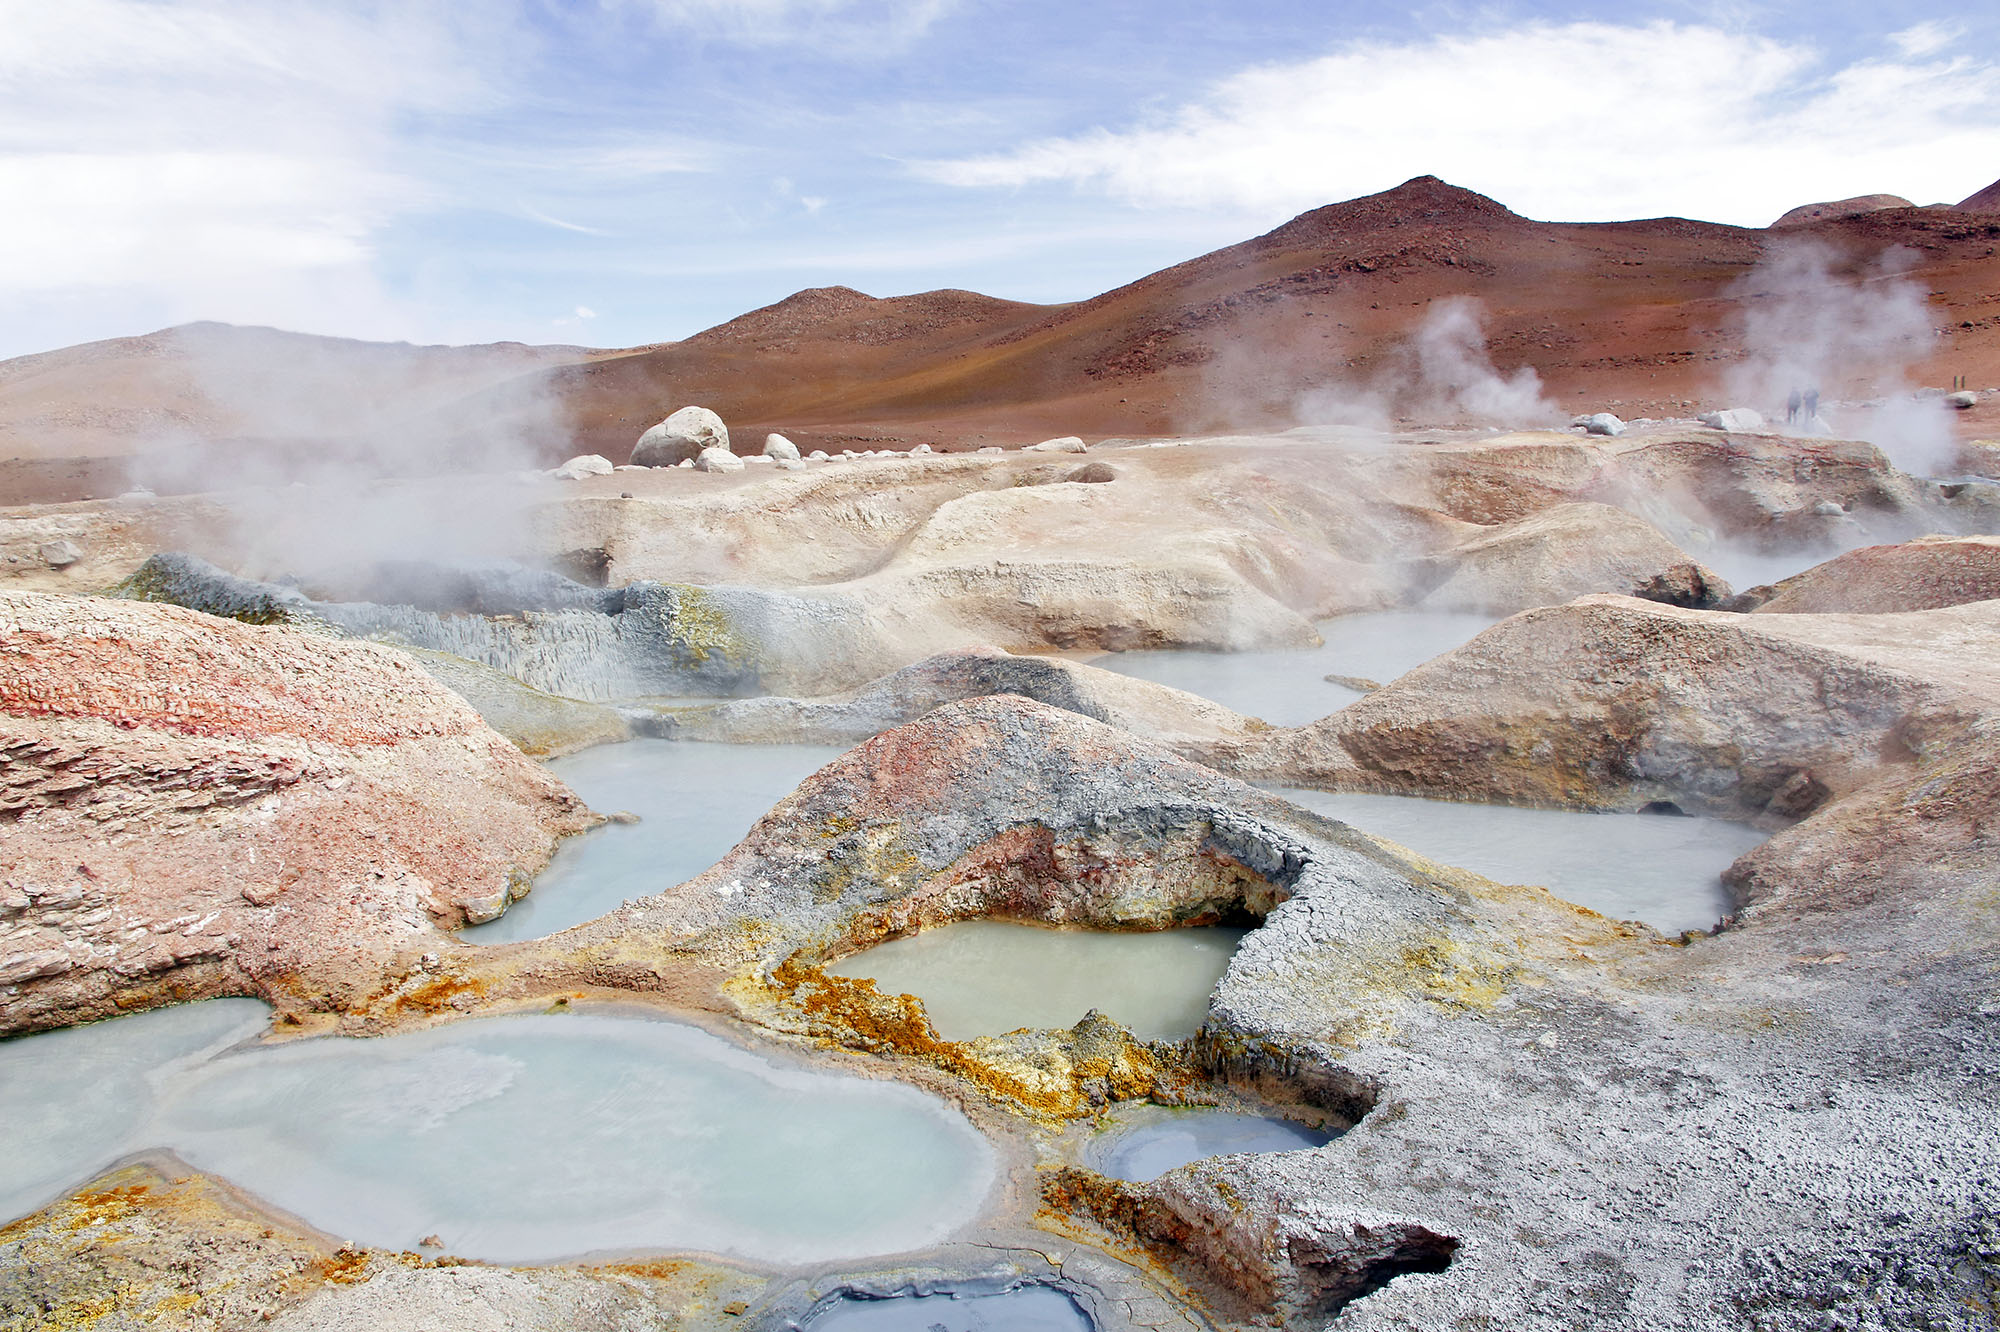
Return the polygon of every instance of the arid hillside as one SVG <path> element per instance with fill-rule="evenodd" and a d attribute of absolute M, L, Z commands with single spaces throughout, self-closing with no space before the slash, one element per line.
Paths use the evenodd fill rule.
<path fill-rule="evenodd" d="M 1073 304 L 1038 307 L 955 290 L 879 299 L 840 286 L 808 290 L 681 341 L 619 352 L 517 346 L 413 349 L 205 326 L 0 362 L 0 499 L 65 499 L 122 484 L 128 469 L 76 460 L 145 455 L 142 477 L 157 488 L 187 489 L 218 468 L 273 457 L 354 457 L 385 471 L 555 460 L 584 451 L 623 461 L 640 431 L 676 407 L 694 401 L 721 411 L 751 448 L 772 428 L 807 446 L 930 444 L 947 449 L 1023 442 L 1053 434 L 1152 435 L 1342 419 L 1441 421 L 1465 416 L 1468 404 L 1445 389 L 1466 344 L 1440 319 L 1445 301 L 1475 300 L 1489 359 L 1503 381 L 1532 368 L 1553 418 L 1580 409 L 1663 416 L 1726 403 L 1730 369 L 1746 357 L 1745 312 L 1769 297 L 1748 275 L 1779 246 L 1825 246 L 1834 282 L 1872 283 L 1886 254 L 1928 291 L 1937 344 L 1913 370 L 1918 384 L 2000 386 L 2000 208 L 1985 190 L 1954 209 L 1894 208 L 1759 231 L 1670 218 L 1594 225 L 1533 222 L 1482 196 L 1424 176 L 1384 193 L 1313 210 L 1268 233 Z M 1995 434 L 2000 407 L 1984 403 L 1958 420 L 1972 434 Z M 1864 371 L 1828 391 L 1860 396 L 1887 386 Z"/>

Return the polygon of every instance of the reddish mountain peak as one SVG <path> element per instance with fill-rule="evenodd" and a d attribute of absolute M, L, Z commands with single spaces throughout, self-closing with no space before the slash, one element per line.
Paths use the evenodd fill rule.
<path fill-rule="evenodd" d="M 2000 180 L 1972 195 L 1957 205 L 1960 210 L 1987 212 L 2000 212 Z"/>
<path fill-rule="evenodd" d="M 1485 223 L 1517 223 L 1526 221 L 1500 203 L 1476 192 L 1455 186 L 1426 174 L 1383 192 L 1325 206 L 1303 214 L 1261 238 L 1257 243 L 1282 245 L 1319 243 L 1328 237 L 1409 225 L 1459 225 Z"/>

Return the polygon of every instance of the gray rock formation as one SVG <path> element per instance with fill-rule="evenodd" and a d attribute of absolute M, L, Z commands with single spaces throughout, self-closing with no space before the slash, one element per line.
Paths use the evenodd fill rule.
<path fill-rule="evenodd" d="M 666 431 L 664 426 L 655 426 L 647 431 L 635 446 L 630 460 L 635 465 L 652 468 L 671 467 L 692 462 L 706 446 L 698 440 Z"/>

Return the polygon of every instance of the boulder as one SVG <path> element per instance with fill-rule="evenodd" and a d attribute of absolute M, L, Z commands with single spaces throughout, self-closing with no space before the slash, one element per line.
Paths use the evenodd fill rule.
<path fill-rule="evenodd" d="M 43 543 L 37 550 L 43 562 L 51 569 L 58 570 L 67 568 L 81 560 L 83 555 L 81 548 L 73 541 L 64 539 Z"/>
<path fill-rule="evenodd" d="M 1614 414 L 1607 412 L 1599 412 L 1592 414 L 1581 416 L 1572 421 L 1572 425 L 1583 429 L 1589 434 L 1601 436 L 1617 436 L 1623 434 L 1627 428 L 1626 423 Z"/>
<path fill-rule="evenodd" d="M 738 472 L 743 470 L 745 466 L 744 460 L 723 447 L 710 447 L 702 450 L 694 462 L 695 469 L 706 472 Z"/>
<path fill-rule="evenodd" d="M 825 450 L 819 449 L 814 449 L 807 456 L 807 461 L 818 461 L 822 462 L 830 460 L 830 456 Z"/>
<path fill-rule="evenodd" d="M 726 425 L 718 414 L 707 408 L 689 405 L 678 409 L 660 423 L 666 433 L 694 439 L 706 447 L 730 448 L 730 438 Z"/>
<path fill-rule="evenodd" d="M 1024 451 L 1043 453 L 1085 453 L 1088 447 L 1080 437 L 1066 436 L 1049 439 L 1026 447 Z"/>
<path fill-rule="evenodd" d="M 653 427 L 642 436 L 631 455 L 631 463 L 643 467 L 669 467 L 691 462 L 706 446 L 700 441 L 691 437 L 668 431 L 662 425 Z"/>
<path fill-rule="evenodd" d="M 800 453 L 796 445 L 782 434 L 772 433 L 766 436 L 762 451 L 763 456 L 790 461 L 799 461 Z"/>
<path fill-rule="evenodd" d="M 1754 432 L 1764 428 L 1764 419 L 1758 411 L 1745 408 L 1733 408 L 1703 413 L 1699 418 L 1703 424 L 1711 428 L 1728 432 Z"/>
<path fill-rule="evenodd" d="M 448 945 L 447 930 L 505 905 L 553 853 L 557 838 L 596 821 L 574 795 L 398 650 L 282 628 L 248 625 L 169 605 L 10 591 L 0 594 L 0 800 L 7 813 L 3 880 L 14 898 L 0 955 L 0 1034 L 52 1026 L 163 1003 L 228 994 L 261 996 L 282 1007 L 344 1008 L 376 990 L 391 959 Z"/>
<path fill-rule="evenodd" d="M 1978 395 L 1975 391 L 1967 390 L 1961 390 L 1947 394 L 1944 400 L 1947 405 L 1956 409 L 1965 410 L 1976 407 L 1978 402 Z"/>
<path fill-rule="evenodd" d="M 576 480 L 591 476 L 612 474 L 614 468 L 611 462 L 600 455 L 591 454 L 573 457 L 560 466 L 551 470 L 550 475 L 559 479 Z"/>

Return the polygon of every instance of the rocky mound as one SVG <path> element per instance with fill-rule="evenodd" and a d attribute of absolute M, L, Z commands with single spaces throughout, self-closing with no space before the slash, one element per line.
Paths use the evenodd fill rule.
<path fill-rule="evenodd" d="M 1958 204 L 1957 208 L 1965 211 L 1986 212 L 2000 212 L 2000 180 L 1976 192 Z"/>
<path fill-rule="evenodd" d="M 1824 220 L 1889 209 L 1912 208 L 1917 206 L 1908 200 L 1891 194 L 1869 194 L 1836 201 L 1808 204 L 1791 209 L 1771 224 L 1772 229 L 1800 226 Z"/>
<path fill-rule="evenodd" d="M 1674 605 L 1706 607 L 1730 595 L 1728 585 L 1719 575 L 1687 556 L 1650 523 L 1606 504 L 1567 503 L 1476 533 L 1444 552 L 1415 562 L 1420 584 L 1441 577 L 1418 601 L 1423 608 L 1503 613 L 1565 601 L 1587 593 L 1613 591 Z"/>
<path fill-rule="evenodd" d="M 1759 613 L 1886 613 L 1931 609 L 2000 598 L 2000 536 L 1943 537 L 1939 536 L 1891 546 L 1872 546 L 1850 551 L 1767 588 L 1756 589 L 1750 594 Z"/>
<path fill-rule="evenodd" d="M 799 699 L 774 696 L 737 700 L 706 708 L 664 714 L 649 727 L 676 738 L 741 743 L 850 744 L 914 720 L 948 702 L 997 694 L 1017 695 L 1098 720 L 1183 752 L 1201 751 L 1217 740 L 1243 737 L 1267 727 L 1193 694 L 1060 658 L 1015 655 L 999 648 L 980 647 L 928 657 L 846 695 Z"/>
<path fill-rule="evenodd" d="M 2000 602 L 1894 615 L 1745 615 L 1682 609 L 1623 597 L 1594 596 L 1516 616 L 1318 723 L 1253 742 L 1239 759 L 1245 771 L 1317 786 L 1375 789 L 1534 804 L 1635 810 L 1654 801 L 1735 818 L 1795 819 L 1832 797 L 1853 793 L 1944 745 L 2000 702 Z"/>
<path fill-rule="evenodd" d="M 162 1002 L 226 994 L 261 995 L 285 1009 L 323 1007 L 373 985 L 381 958 L 436 945 L 445 929 L 494 914 L 551 853 L 557 838 L 594 821 L 577 799 L 404 656 L 382 647 L 226 621 L 175 607 L 28 593 L 0 593 L 0 755 L 4 755 L 4 945 L 0 947 L 0 1032 L 50 1026 Z"/>

